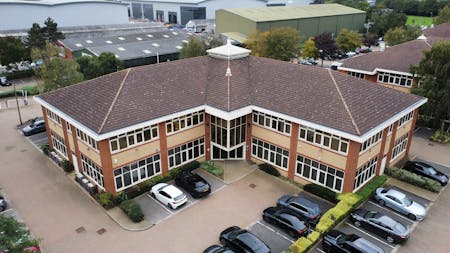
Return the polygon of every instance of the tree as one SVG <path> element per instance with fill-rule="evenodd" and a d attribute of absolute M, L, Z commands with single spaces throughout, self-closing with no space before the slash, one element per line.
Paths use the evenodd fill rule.
<path fill-rule="evenodd" d="M 369 30 L 369 32 L 374 33 L 381 37 L 386 33 L 389 29 L 405 25 L 407 18 L 408 17 L 404 14 L 393 11 L 389 11 L 381 10 L 377 12 L 372 14 L 372 21 L 373 23 Z"/>
<path fill-rule="evenodd" d="M 46 21 L 44 22 L 45 26 L 43 29 L 47 42 L 55 44 L 58 40 L 61 40 L 65 38 L 64 34 L 62 32 L 58 31 L 57 25 L 58 24 L 54 22 L 54 20 L 49 17 L 48 17 Z"/>
<path fill-rule="evenodd" d="M 26 46 L 31 49 L 32 48 L 44 49 L 46 42 L 45 33 L 38 23 L 33 23 L 32 27 L 27 31 L 28 35 L 26 39 Z"/>
<path fill-rule="evenodd" d="M 439 10 L 438 15 L 434 20 L 434 24 L 437 25 L 448 22 L 450 21 L 450 9 L 448 5 L 443 8 Z"/>
<path fill-rule="evenodd" d="M 184 41 L 183 46 L 181 50 L 180 51 L 180 58 L 183 59 L 189 58 L 206 55 L 206 47 L 205 43 L 201 40 L 191 36 L 187 44 Z"/>
<path fill-rule="evenodd" d="M 329 57 L 331 58 L 337 51 L 338 48 L 336 43 L 332 36 L 332 34 L 328 32 L 324 32 L 324 33 L 318 35 L 314 37 L 315 47 L 319 50 L 321 58 L 323 59 Z"/>
<path fill-rule="evenodd" d="M 341 50 L 344 52 L 354 51 L 357 48 L 361 47 L 362 41 L 362 35 L 359 33 L 353 31 L 349 31 L 349 30 L 345 28 L 341 30 L 336 39 L 336 42 Z"/>
<path fill-rule="evenodd" d="M 395 45 L 405 42 L 417 39 L 421 34 L 421 30 L 419 27 L 413 26 L 406 26 L 406 29 L 402 27 L 397 27 L 393 29 L 390 29 L 385 35 L 384 39 L 388 45 L 392 46 Z"/>
<path fill-rule="evenodd" d="M 12 217 L 8 217 L 6 216 L 0 215 L 0 252 L 8 252 L 15 253 L 24 252 L 24 249 L 31 246 L 35 246 L 39 244 L 38 240 L 33 239 L 29 231 L 24 224 L 19 222 Z"/>
<path fill-rule="evenodd" d="M 305 58 L 310 58 L 317 59 L 319 56 L 319 52 L 315 45 L 315 43 L 312 37 L 305 42 L 304 47 L 303 45 L 302 56 Z"/>
<path fill-rule="evenodd" d="M 367 33 L 364 39 L 364 45 L 370 47 L 373 45 L 376 45 L 378 41 L 378 36 L 376 34 L 372 33 Z"/>
<path fill-rule="evenodd" d="M 369 5 L 367 1 L 363 0 L 332 0 L 329 2 L 339 4 L 354 8 L 366 11 L 369 7 Z"/>
<path fill-rule="evenodd" d="M 420 77 L 421 85 L 413 88 L 412 93 L 422 96 L 427 97 L 428 101 L 425 105 L 421 107 L 421 114 L 427 116 L 431 119 L 431 125 L 436 128 L 440 127 L 441 120 L 450 120 L 450 60 L 450 41 L 435 43 L 430 50 L 425 52 L 424 56 L 418 66 L 412 66 L 410 71 Z"/>
<path fill-rule="evenodd" d="M 28 52 L 21 40 L 17 38 L 11 37 L 0 37 L 0 64 L 9 67 L 10 64 L 12 64 L 16 67 L 14 68 L 17 69 L 17 63 L 26 59 L 29 57 Z"/>
<path fill-rule="evenodd" d="M 288 27 L 282 27 L 280 28 L 274 28 L 268 31 L 260 33 L 260 32 L 251 35 L 246 43 L 247 44 L 247 48 L 251 50 L 253 55 L 280 60 L 287 61 L 299 56 L 301 48 L 301 38 L 300 33 L 296 29 Z"/>
<path fill-rule="evenodd" d="M 80 71 L 83 75 L 86 80 L 87 80 L 104 75 L 117 71 L 123 68 L 123 62 L 115 57 L 114 53 L 108 52 L 102 52 L 99 57 L 93 56 L 83 56 L 76 59 L 76 61 L 80 67 Z"/>
<path fill-rule="evenodd" d="M 116 58 L 115 54 L 114 54 L 110 52 L 103 52 L 99 55 L 98 60 L 99 68 L 100 72 L 98 73 L 101 75 L 105 75 L 119 70 L 123 68 L 123 64 L 122 61 Z"/>
<path fill-rule="evenodd" d="M 207 50 L 208 49 L 209 49 L 217 47 L 224 45 L 223 44 L 222 40 L 216 36 L 208 36 L 205 42 Z"/>

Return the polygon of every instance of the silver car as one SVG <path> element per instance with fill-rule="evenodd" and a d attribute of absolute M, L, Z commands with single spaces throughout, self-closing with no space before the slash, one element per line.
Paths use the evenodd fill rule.
<path fill-rule="evenodd" d="M 426 216 L 426 209 L 421 205 L 411 199 L 405 194 L 397 190 L 390 188 L 378 188 L 375 194 L 375 198 L 381 206 L 386 206 L 391 208 L 405 215 L 409 218 L 413 220 L 423 220 Z"/>

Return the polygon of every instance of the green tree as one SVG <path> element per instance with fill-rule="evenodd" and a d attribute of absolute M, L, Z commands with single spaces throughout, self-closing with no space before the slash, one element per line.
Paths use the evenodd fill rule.
<path fill-rule="evenodd" d="M 44 49 L 45 45 L 46 45 L 46 41 L 44 29 L 40 27 L 41 26 L 37 23 L 33 23 L 32 27 L 28 31 L 27 33 L 28 35 L 26 39 L 26 46 L 31 49 L 32 48 Z"/>
<path fill-rule="evenodd" d="M 336 39 L 336 42 L 341 50 L 344 52 L 354 51 L 357 48 L 361 47 L 362 41 L 363 43 L 362 35 L 359 33 L 353 31 L 349 31 L 349 30 L 345 28 L 341 30 Z"/>
<path fill-rule="evenodd" d="M 302 52 L 302 56 L 305 58 L 310 58 L 317 59 L 319 56 L 319 52 L 315 45 L 315 43 L 312 37 L 308 39 L 304 44 Z"/>
<path fill-rule="evenodd" d="M 17 68 L 17 63 L 26 59 L 29 58 L 28 50 L 25 47 L 25 46 L 20 39 L 12 37 L 0 37 L 0 64 L 3 65 L 10 67 L 8 66 L 12 63 L 15 67 L 16 70 Z"/>
<path fill-rule="evenodd" d="M 45 27 L 44 26 L 43 29 L 47 42 L 55 44 L 58 40 L 61 40 L 65 38 L 64 34 L 62 32 L 58 31 L 57 25 L 58 24 L 54 22 L 54 20 L 49 17 L 44 21 Z"/>
<path fill-rule="evenodd" d="M 252 50 L 252 54 L 263 57 L 287 61 L 300 55 L 301 47 L 301 38 L 300 34 L 296 29 L 288 27 L 283 27 L 281 28 L 275 28 L 265 32 L 259 33 L 258 32 L 250 36 L 249 39 L 246 43 L 248 48 Z"/>
<path fill-rule="evenodd" d="M 369 5 L 367 1 L 363 0 L 332 0 L 329 2 L 334 3 L 341 4 L 346 6 L 362 10 L 366 11 L 369 7 Z"/>
<path fill-rule="evenodd" d="M 123 62 L 120 60 L 116 58 L 115 54 L 114 54 L 110 52 L 103 52 L 99 55 L 98 60 L 99 68 L 100 72 L 99 75 L 105 75 L 119 70 L 123 68 Z"/>
<path fill-rule="evenodd" d="M 442 120 L 450 120 L 450 42 L 448 41 L 434 44 L 430 50 L 425 52 L 424 56 L 418 66 L 412 66 L 410 71 L 420 77 L 421 82 L 420 86 L 414 87 L 413 86 L 412 93 L 422 96 L 427 97 L 428 101 L 425 105 L 421 107 L 421 114 L 427 116 L 431 119 L 431 125 L 437 129 L 440 125 Z"/>
<path fill-rule="evenodd" d="M 373 23 L 369 30 L 369 32 L 374 33 L 381 37 L 386 33 L 389 29 L 405 25 L 407 18 L 408 17 L 404 14 L 393 11 L 389 11 L 381 10 L 372 14 L 372 18 L 371 19 Z"/>
<path fill-rule="evenodd" d="M 29 231 L 24 224 L 19 222 L 12 217 L 8 217 L 6 216 L 0 215 L 0 252 L 6 252 L 17 253 L 24 252 L 24 249 L 31 246 L 35 246 L 39 244 L 39 240 L 33 239 Z"/>
<path fill-rule="evenodd" d="M 364 45 L 370 47 L 373 45 L 376 45 L 378 41 L 378 36 L 376 34 L 372 33 L 367 33 L 365 37 L 364 38 Z"/>
<path fill-rule="evenodd" d="M 123 69 L 123 62 L 115 57 L 114 53 L 108 52 L 102 52 L 99 57 L 93 56 L 83 56 L 76 59 L 76 61 L 80 67 L 80 71 L 87 80 L 104 75 Z"/>
<path fill-rule="evenodd" d="M 402 27 L 397 27 L 389 30 L 385 35 L 384 39 L 388 45 L 392 46 L 395 45 L 409 41 L 417 39 L 421 34 L 421 30 L 419 27 L 413 26 L 406 26 L 406 29 Z"/>
<path fill-rule="evenodd" d="M 439 10 L 438 15 L 434 20 L 434 24 L 437 25 L 448 22 L 450 21 L 450 9 L 448 5 L 443 8 Z"/>
<path fill-rule="evenodd" d="M 180 58 L 183 59 L 189 58 L 206 55 L 206 46 L 203 40 L 195 38 L 196 37 L 191 36 L 187 44 L 185 41 L 182 45 L 182 49 L 180 51 Z"/>

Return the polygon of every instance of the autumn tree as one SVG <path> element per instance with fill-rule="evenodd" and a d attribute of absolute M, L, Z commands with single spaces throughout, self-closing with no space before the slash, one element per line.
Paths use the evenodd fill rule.
<path fill-rule="evenodd" d="M 389 30 L 385 35 L 384 39 L 389 46 L 397 45 L 398 44 L 417 39 L 421 34 L 421 30 L 419 27 L 413 26 L 406 26 L 406 28 L 401 27 L 397 27 Z"/>
<path fill-rule="evenodd" d="M 332 34 L 328 32 L 324 32 L 324 33 L 318 35 L 314 37 L 314 40 L 316 48 L 318 49 L 320 53 L 320 57 L 323 59 L 328 57 L 332 57 L 337 51 L 338 47 L 335 41 L 332 36 Z"/>
<path fill-rule="evenodd" d="M 344 52 L 354 51 L 357 48 L 361 47 L 362 41 L 363 43 L 362 35 L 359 33 L 352 31 L 349 30 L 345 28 L 341 30 L 336 39 L 336 42 L 341 50 Z"/>
<path fill-rule="evenodd" d="M 302 56 L 305 58 L 310 58 L 317 59 L 319 56 L 319 52 L 315 45 L 315 43 L 312 37 L 310 37 L 304 44 L 302 52 Z"/>
<path fill-rule="evenodd" d="M 364 38 L 364 41 L 363 42 L 365 46 L 371 47 L 372 45 L 376 45 L 378 41 L 378 36 L 376 34 L 372 33 L 367 33 Z"/>

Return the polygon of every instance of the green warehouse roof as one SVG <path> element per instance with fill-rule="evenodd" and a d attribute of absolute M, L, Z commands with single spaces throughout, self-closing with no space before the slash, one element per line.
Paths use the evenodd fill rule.
<path fill-rule="evenodd" d="M 342 15 L 355 14 L 365 13 L 366 12 L 357 9 L 345 6 L 338 4 L 315 4 L 317 5 L 299 6 L 286 6 L 272 7 L 250 8 L 240 8 L 226 9 L 224 10 L 243 17 L 256 22 L 262 22 L 297 19 L 330 16 Z"/>

